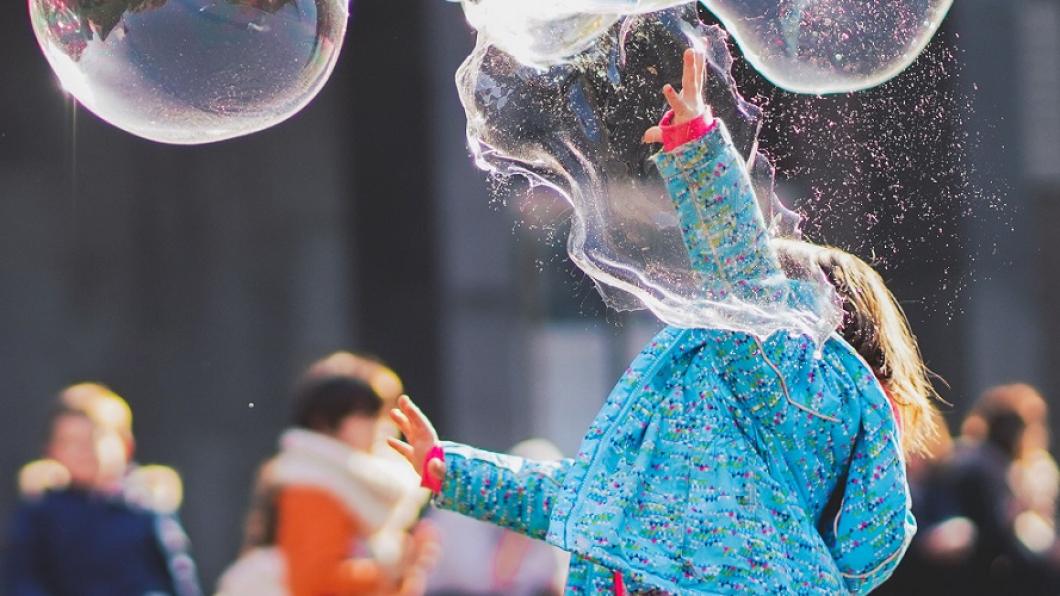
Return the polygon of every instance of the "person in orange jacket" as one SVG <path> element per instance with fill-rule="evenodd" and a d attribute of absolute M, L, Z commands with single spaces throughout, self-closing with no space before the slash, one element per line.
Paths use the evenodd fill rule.
<path fill-rule="evenodd" d="M 380 431 L 380 415 L 384 400 L 370 384 L 352 374 L 307 374 L 297 393 L 293 427 L 282 434 L 279 454 L 262 467 L 255 505 L 248 524 L 248 551 L 222 578 L 219 593 L 225 596 L 263 595 L 320 596 L 422 594 L 436 539 L 429 527 L 415 523 L 426 496 L 405 463 L 373 454 Z"/>

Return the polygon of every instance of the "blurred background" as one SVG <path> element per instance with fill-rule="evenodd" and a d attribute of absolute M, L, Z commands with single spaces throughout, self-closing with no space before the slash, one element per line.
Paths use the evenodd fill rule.
<path fill-rule="evenodd" d="M 527 221 L 524 199 L 492 200 L 488 182 L 468 158 L 453 74 L 474 43 L 459 7 L 439 0 L 357 1 L 345 49 L 330 84 L 306 110 L 273 130 L 212 146 L 175 147 L 149 143 L 104 124 L 64 96 L 34 41 L 23 2 L 3 3 L 0 42 L 0 359 L 5 405 L 0 437 L 0 525 L 16 499 L 17 468 L 39 454 L 56 391 L 73 381 L 96 380 L 110 385 L 132 405 L 140 461 L 171 464 L 183 475 L 187 495 L 182 515 L 207 586 L 236 555 L 254 471 L 288 421 L 292 381 L 309 362 L 339 348 L 372 353 L 391 365 L 448 437 L 500 451 L 531 435 L 548 437 L 568 454 L 629 359 L 661 325 L 647 314 L 610 312 L 546 230 L 562 226 L 562 209 L 549 221 Z M 807 234 L 875 260 L 906 309 L 930 366 L 949 383 L 941 388 L 953 426 L 985 387 L 1014 380 L 1036 384 L 1051 405 L 1059 392 L 1060 266 L 1053 245 L 1060 216 L 1060 5 L 1052 0 L 959 0 L 922 60 L 888 86 L 852 97 L 802 98 L 780 93 L 743 66 L 736 73 L 745 93 L 766 104 L 772 115 L 762 141 L 780 165 L 782 197 L 808 216 Z M 822 129 L 830 121 L 846 126 L 841 139 Z M 815 115 L 801 131 L 791 127 L 808 110 Z"/>

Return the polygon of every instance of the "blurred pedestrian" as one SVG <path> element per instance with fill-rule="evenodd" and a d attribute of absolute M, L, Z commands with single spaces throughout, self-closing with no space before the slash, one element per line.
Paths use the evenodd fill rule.
<path fill-rule="evenodd" d="M 381 430 L 380 417 L 384 399 L 361 375 L 344 368 L 318 365 L 309 370 L 298 387 L 294 411 L 294 426 L 282 434 L 279 454 L 262 467 L 249 521 L 245 554 L 224 574 L 219 587 L 223 596 L 299 596 L 408 595 L 424 593 L 427 570 L 434 557 L 434 535 L 428 526 L 415 526 L 418 514 L 427 497 L 406 462 L 375 456 Z"/>
<path fill-rule="evenodd" d="M 974 524 L 975 538 L 971 551 L 955 574 L 951 587 L 965 594 L 1055 594 L 1060 592 L 1053 576 L 1051 556 L 1056 540 L 1053 522 L 1058 480 L 1055 463 L 1046 450 L 1048 435 L 1046 428 L 1047 406 L 1041 395 L 1029 385 L 1013 384 L 988 389 L 978 401 L 962 426 L 962 435 L 947 474 L 949 489 L 958 499 L 959 514 Z M 1039 470 L 1038 478 L 1026 478 L 1026 470 Z"/>
<path fill-rule="evenodd" d="M 174 470 L 160 466 L 136 466 L 131 463 L 134 446 L 131 410 L 123 399 L 101 384 L 87 383 L 71 386 L 61 394 L 59 407 L 51 417 L 44 459 L 26 465 L 18 477 L 23 500 L 16 511 L 8 539 L 6 569 L 7 593 L 13 596 L 141 596 L 146 594 L 184 596 L 198 596 L 200 592 L 186 536 L 175 515 L 182 498 L 181 480 Z"/>
<path fill-rule="evenodd" d="M 387 444 L 387 438 L 400 436 L 397 427 L 386 413 L 396 406 L 398 398 L 404 393 L 404 384 L 395 371 L 374 357 L 343 351 L 337 351 L 311 364 L 303 376 L 303 382 L 342 376 L 359 380 L 368 385 L 378 394 L 383 401 L 378 426 L 377 439 L 372 449 L 372 454 L 395 462 L 394 471 L 407 477 L 407 483 L 418 484 L 418 475 L 401 456 L 395 453 Z"/>

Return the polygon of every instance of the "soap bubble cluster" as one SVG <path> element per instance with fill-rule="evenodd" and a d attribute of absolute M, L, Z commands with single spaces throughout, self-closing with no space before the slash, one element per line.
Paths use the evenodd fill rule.
<path fill-rule="evenodd" d="M 773 191 L 773 166 L 757 149 L 757 134 L 762 121 L 761 109 L 740 97 L 730 72 L 732 64 L 726 33 L 719 26 L 707 27 L 700 23 L 693 3 L 631 16 L 616 22 L 589 47 L 570 59 L 546 68 L 525 64 L 483 36 L 457 75 L 458 89 L 468 117 L 468 141 L 479 166 L 503 179 L 522 177 L 537 189 L 546 188 L 562 196 L 573 208 L 568 250 L 572 260 L 595 281 L 607 305 L 619 310 L 648 307 L 665 322 L 682 327 L 719 327 L 767 335 L 781 328 L 801 331 L 823 340 L 838 322 L 833 293 L 820 271 L 793 261 L 787 263 L 788 274 L 817 298 L 798 305 L 714 293 L 690 263 L 675 211 L 650 156 L 656 149 L 640 142 L 645 129 L 655 124 L 665 110 L 661 87 L 680 83 L 684 48 L 695 46 L 707 55 L 710 70 L 707 97 L 716 115 L 725 121 L 740 155 L 745 155 L 760 207 L 775 237 L 797 237 L 799 216 L 782 205 Z"/>
<path fill-rule="evenodd" d="M 665 110 L 658 90 L 666 83 L 679 83 L 681 50 L 694 44 L 707 52 L 711 70 L 708 101 L 731 129 L 737 149 L 746 157 L 760 206 L 775 238 L 799 238 L 800 218 L 775 197 L 773 165 L 758 147 L 763 110 L 740 96 L 731 73 L 730 38 L 737 43 L 747 63 L 774 84 L 791 91 L 818 94 L 865 89 L 889 80 L 905 69 L 928 43 L 950 6 L 949 0 L 872 3 L 835 0 L 703 0 L 702 4 L 724 28 L 704 26 L 696 17 L 696 3 L 689 0 L 461 0 L 470 24 L 479 31 L 477 47 L 458 73 L 457 83 L 467 115 L 469 144 L 479 166 L 505 182 L 519 176 L 528 180 L 534 197 L 545 187 L 572 206 L 568 250 L 573 262 L 594 280 L 606 303 L 619 311 L 646 306 L 665 322 L 682 327 L 721 327 L 766 335 L 778 329 L 795 329 L 823 339 L 838 323 L 833 294 L 816 269 L 794 261 L 786 263 L 789 277 L 815 290 L 817 311 L 750 300 L 720 300 L 696 280 L 685 251 L 672 207 L 639 137 Z M 813 203 L 823 217 L 814 219 L 816 232 L 833 225 L 839 212 L 822 193 Z M 865 161 L 851 170 L 863 179 L 874 164 Z M 792 126 L 812 126 L 815 120 L 810 113 Z"/>
<path fill-rule="evenodd" d="M 213 142 L 256 132 L 291 117 L 313 99 L 332 72 L 345 34 L 348 15 L 347 0 L 29 0 L 31 22 L 41 48 L 66 91 L 73 95 L 81 104 L 111 124 L 145 138 L 165 143 L 188 144 Z"/>
<path fill-rule="evenodd" d="M 928 43 L 952 5 L 952 0 L 899 0 L 884 2 L 860 0 L 700 0 L 721 21 L 754 67 L 778 86 L 796 92 L 818 94 L 852 91 L 878 85 L 905 69 Z M 462 0 L 469 22 L 487 38 L 526 65 L 548 66 L 568 60 L 591 46 L 615 24 L 630 15 L 643 14 L 684 4 L 694 0 Z"/>

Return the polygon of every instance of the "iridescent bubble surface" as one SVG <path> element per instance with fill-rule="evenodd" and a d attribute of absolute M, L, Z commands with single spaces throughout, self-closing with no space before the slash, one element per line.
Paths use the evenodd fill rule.
<path fill-rule="evenodd" d="M 791 91 L 814 94 L 854 91 L 878 85 L 902 71 L 917 57 L 937 30 L 952 4 L 950 0 L 700 0 L 721 21 L 756 69 L 778 86 Z M 692 0 L 461 0 L 470 23 L 480 32 L 523 63 L 545 67 L 571 59 L 586 48 L 624 16 L 646 13 L 696 1 Z"/>
<path fill-rule="evenodd" d="M 346 0 L 29 0 L 32 25 L 42 49 L 65 90 L 102 119 L 133 134 L 156 141 L 177 144 L 209 143 L 252 133 L 279 123 L 297 113 L 318 93 L 333 70 L 346 29 L 348 13 Z"/>
<path fill-rule="evenodd" d="M 618 19 L 590 45 L 566 60 L 544 68 L 522 62 L 486 36 L 480 36 L 476 48 L 457 73 L 457 83 L 468 120 L 468 139 L 477 164 L 503 181 L 518 176 L 560 194 L 573 208 L 568 250 L 572 260 L 593 279 L 608 305 L 619 310 L 647 307 L 665 322 L 679 326 L 735 329 L 765 336 L 781 328 L 801 331 L 823 340 L 839 322 L 833 291 L 819 270 L 792 260 L 786 264 L 789 275 L 818 297 L 816 307 L 775 302 L 775 294 L 744 297 L 715 294 L 691 266 L 674 208 L 650 155 L 659 148 L 642 144 L 641 136 L 664 113 L 663 84 L 680 84 L 683 50 L 693 44 L 707 54 L 711 72 L 707 97 L 716 114 L 725 121 L 741 154 L 746 156 L 760 206 L 775 237 L 798 237 L 799 217 L 780 203 L 773 190 L 773 167 L 756 148 L 762 110 L 740 97 L 731 74 L 726 32 L 700 23 L 694 4 L 688 4 Z"/>

